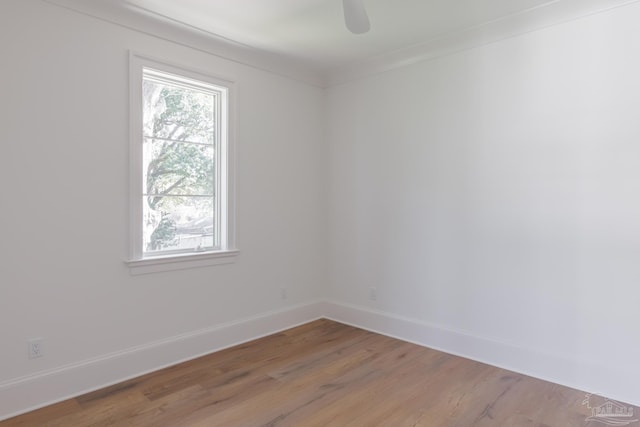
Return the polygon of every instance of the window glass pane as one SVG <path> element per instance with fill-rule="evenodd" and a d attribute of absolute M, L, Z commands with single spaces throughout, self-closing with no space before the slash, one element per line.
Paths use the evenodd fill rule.
<path fill-rule="evenodd" d="M 215 79 L 198 80 L 195 73 L 188 72 L 183 76 L 178 68 L 166 73 L 160 63 L 142 67 L 142 77 L 132 88 L 132 94 L 137 94 L 135 110 L 142 113 L 142 123 L 136 122 L 133 134 L 139 137 L 133 147 L 138 167 L 135 176 L 138 198 L 133 211 L 136 220 L 135 239 L 131 250 L 140 259 L 205 251 L 217 251 L 228 247 L 228 235 L 226 209 L 227 198 L 226 177 L 220 183 L 218 180 L 227 151 L 227 105 L 229 93 L 226 85 L 218 86 Z"/>
<path fill-rule="evenodd" d="M 162 194 L 181 195 L 214 195 L 214 146 L 190 143 L 145 138 L 143 146 L 143 194 L 150 195 Z"/>
<path fill-rule="evenodd" d="M 196 90 L 148 80 L 143 80 L 143 134 L 147 136 L 172 140 L 185 141 L 213 144 L 215 136 L 214 113 L 214 95 Z"/>
<path fill-rule="evenodd" d="M 214 203 L 213 197 L 169 196 L 147 196 L 145 200 L 143 212 L 144 240 L 144 248 L 145 252 L 200 250 L 215 248 Z"/>

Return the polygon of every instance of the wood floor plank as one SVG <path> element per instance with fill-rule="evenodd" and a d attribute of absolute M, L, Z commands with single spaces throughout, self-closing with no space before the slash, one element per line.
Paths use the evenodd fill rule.
<path fill-rule="evenodd" d="M 211 405 L 212 397 L 210 392 L 198 385 L 193 386 L 183 389 L 171 395 L 159 398 L 140 408 L 136 411 L 132 413 L 125 419 L 120 420 L 119 425 L 125 426 L 150 427 L 174 426 L 179 424 L 183 418 L 195 411 Z"/>
<path fill-rule="evenodd" d="M 5 427 L 24 427 L 41 426 L 46 425 L 46 420 L 56 420 L 65 416 L 76 413 L 81 410 L 81 407 L 76 399 L 69 399 L 23 415 L 4 421 L 0 421 L 0 426 Z"/>
<path fill-rule="evenodd" d="M 86 426 L 97 427 L 103 427 L 116 425 L 129 418 L 138 408 L 145 407 L 149 402 L 141 391 L 137 389 L 128 388 L 120 392 L 112 393 L 100 398 L 92 400 L 81 405 L 81 410 L 56 419 L 44 420 L 47 427 Z"/>
<path fill-rule="evenodd" d="M 213 426 L 266 427 L 359 427 L 378 426 L 401 427 L 435 426 L 458 427 L 542 427 L 603 426 L 596 421 L 587 420 L 592 411 L 584 405 L 586 393 L 327 320 L 322 319 L 143 376 L 1 422 L 0 427 L 132 427 L 209 427 Z M 591 397 L 593 407 L 605 402 L 604 398 Z M 635 414 L 640 416 L 640 409 L 632 407 Z M 627 425 L 640 427 L 639 421 Z"/>

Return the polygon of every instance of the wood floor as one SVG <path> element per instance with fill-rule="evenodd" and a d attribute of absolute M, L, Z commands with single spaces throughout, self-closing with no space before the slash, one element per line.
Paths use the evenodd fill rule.
<path fill-rule="evenodd" d="M 585 393 L 327 320 L 320 320 L 131 380 L 2 422 L 0 427 L 35 426 L 154 426 L 223 427 L 246 426 L 388 426 L 392 427 L 415 426 L 538 426 L 542 427 L 605 426 L 600 422 L 587 420 L 592 411 L 584 404 Z M 604 399 L 593 396 L 589 403 L 594 406 L 604 403 Z M 640 423 L 632 422 L 631 426 L 640 427 Z"/>

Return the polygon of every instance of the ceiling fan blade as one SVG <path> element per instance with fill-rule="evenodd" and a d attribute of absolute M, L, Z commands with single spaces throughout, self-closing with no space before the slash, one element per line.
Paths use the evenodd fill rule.
<path fill-rule="evenodd" d="M 344 14 L 346 27 L 354 34 L 360 34 L 365 33 L 370 30 L 370 22 L 362 0 L 343 0 Z"/>

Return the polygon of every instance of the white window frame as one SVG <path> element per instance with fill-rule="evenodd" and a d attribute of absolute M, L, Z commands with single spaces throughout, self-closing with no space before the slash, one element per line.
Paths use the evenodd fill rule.
<path fill-rule="evenodd" d="M 234 82 L 180 66 L 170 64 L 131 52 L 130 57 L 130 213 L 130 251 L 127 263 L 132 274 L 139 274 L 231 263 L 239 252 L 235 244 L 235 182 L 234 144 L 235 128 L 235 86 Z M 202 82 L 226 89 L 226 96 L 223 102 L 220 139 L 216 175 L 217 196 L 220 201 L 220 209 L 216 214 L 219 221 L 220 247 L 215 250 L 160 254 L 151 256 L 145 254 L 143 248 L 143 114 L 142 100 L 143 72 L 146 68 Z"/>

